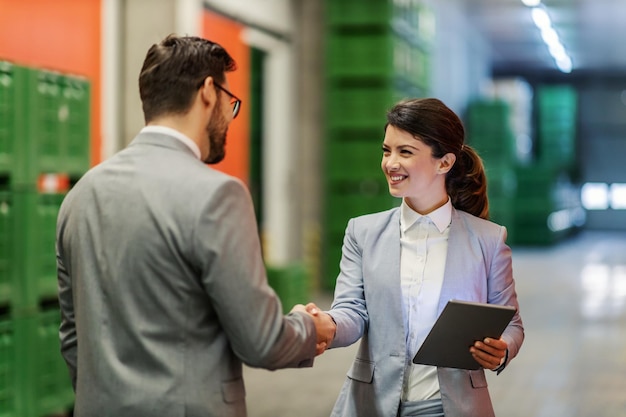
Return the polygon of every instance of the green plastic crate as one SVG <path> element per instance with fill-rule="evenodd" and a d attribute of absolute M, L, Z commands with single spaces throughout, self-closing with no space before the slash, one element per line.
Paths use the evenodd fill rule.
<path fill-rule="evenodd" d="M 60 133 L 63 145 L 63 172 L 75 177 L 81 176 L 89 169 L 90 165 L 90 85 L 87 79 L 75 76 L 65 75 L 62 81 L 62 94 L 59 111 Z"/>
<path fill-rule="evenodd" d="M 16 348 L 14 322 L 8 313 L 0 315 L 0 417 L 21 417 L 21 411 L 18 404 L 19 394 L 18 384 L 16 384 L 18 376 L 18 363 L 16 360 Z"/>
<path fill-rule="evenodd" d="M 268 282 L 278 295 L 281 301 L 284 313 L 288 313 L 295 304 L 306 304 L 310 299 L 310 281 L 309 276 L 304 265 L 298 264 L 294 264 L 282 267 L 267 266 L 267 270 Z"/>
<path fill-rule="evenodd" d="M 15 297 L 17 307 L 22 311 L 33 311 L 42 299 L 57 298 L 56 251 L 55 252 L 56 222 L 60 206 L 65 194 L 46 194 L 35 191 L 16 191 L 14 195 L 15 218 L 16 222 L 15 237 L 17 253 L 16 260 L 15 274 L 19 288 L 19 295 Z"/>
<path fill-rule="evenodd" d="M 509 134 L 511 130 L 510 115 L 510 107 L 506 102 L 496 100 L 492 101 L 477 101 L 470 104 L 467 111 L 466 116 L 467 132 L 478 141 L 485 136 L 490 138 L 501 136 L 504 134 Z"/>
<path fill-rule="evenodd" d="M 515 234 L 516 230 L 514 221 L 515 217 L 515 213 L 513 205 L 513 200 L 509 198 L 493 198 L 489 197 L 489 220 L 507 228 L 507 242 L 510 243 L 515 240 Z"/>
<path fill-rule="evenodd" d="M 553 108 L 547 108 L 539 109 L 538 121 L 540 130 L 549 131 L 551 130 L 574 129 L 577 122 L 577 116 L 574 109 L 572 109 L 565 107 L 555 107 Z"/>
<path fill-rule="evenodd" d="M 395 10 L 392 2 L 388 0 L 343 0 L 339 1 L 335 0 L 327 0 L 325 4 L 326 10 L 326 19 L 329 25 L 334 26 L 382 26 L 389 25 L 394 14 Z"/>
<path fill-rule="evenodd" d="M 57 305 L 56 307 L 44 307 L 34 314 L 17 318 L 18 327 L 17 348 L 18 361 L 20 365 L 21 393 L 24 403 L 24 417 L 39 417 L 43 416 L 61 414 L 70 410 L 74 402 L 74 395 L 67 367 L 60 353 L 60 344 L 58 332 L 60 321 L 60 312 Z"/>
<path fill-rule="evenodd" d="M 321 285 L 323 289 L 331 291 L 335 288 L 336 279 L 340 270 L 340 263 L 343 240 L 345 233 L 346 221 L 342 230 L 334 230 L 326 229 L 324 239 L 323 251 L 322 280 Z"/>
<path fill-rule="evenodd" d="M 376 177 L 383 178 L 381 166 L 383 132 L 381 128 L 378 138 L 371 138 L 374 140 L 344 141 L 329 141 L 326 146 L 325 154 L 327 178 L 332 181 L 353 180 L 360 180 L 364 178 Z M 350 164 L 346 164 L 347 159 L 351 160 Z"/>
<path fill-rule="evenodd" d="M 371 147 L 372 145 L 382 151 L 382 144 L 385 132 L 384 131 L 384 124 L 379 124 L 379 125 L 362 128 L 347 127 L 327 129 L 326 134 L 327 143 L 338 142 L 369 143 Z"/>
<path fill-rule="evenodd" d="M 328 209 L 327 216 L 339 216 L 347 220 L 347 218 L 380 211 L 383 211 L 394 207 L 394 200 L 388 195 L 377 195 L 350 194 L 346 195 L 326 195 L 326 205 Z M 344 228 L 346 222 L 344 220 Z"/>
<path fill-rule="evenodd" d="M 28 142 L 28 164 L 26 178 L 22 179 L 22 184 L 32 184 L 36 182 L 38 175 L 42 172 L 59 172 L 62 168 L 62 145 L 59 119 L 60 115 L 61 100 L 63 89 L 63 77 L 60 73 L 42 70 L 30 69 L 28 75 L 28 83 L 26 93 L 26 104 L 29 111 L 29 117 L 26 128 L 27 133 L 25 138 Z"/>
<path fill-rule="evenodd" d="M 359 33 L 350 33 L 341 32 L 329 34 L 327 42 L 327 53 L 326 62 L 327 74 L 331 77 L 372 77 L 391 78 L 394 73 L 394 54 L 399 54 L 402 50 L 397 48 L 400 41 L 395 39 L 391 32 L 383 33 L 377 32 Z"/>
<path fill-rule="evenodd" d="M 538 156 L 537 160 L 539 164 L 556 167 L 569 168 L 573 168 L 575 165 L 577 157 L 577 153 L 573 144 L 562 144 L 554 143 L 541 146 L 537 151 Z"/>
<path fill-rule="evenodd" d="M 321 282 L 321 286 L 323 290 L 330 292 L 334 291 L 337 277 L 340 271 L 341 245 L 332 245 L 327 248 L 329 253 L 325 258 L 323 267 L 324 273 L 323 278 Z"/>
<path fill-rule="evenodd" d="M 576 90 L 572 86 L 566 85 L 543 85 L 538 87 L 536 92 L 537 102 L 540 111 L 547 109 L 556 109 L 563 108 L 572 111 L 577 108 L 577 99 L 578 99 Z"/>
<path fill-rule="evenodd" d="M 11 303 L 14 289 L 15 247 L 13 201 L 12 194 L 10 191 L 0 189 L 0 305 L 7 303 Z"/>
<path fill-rule="evenodd" d="M 552 198 L 554 194 L 556 183 L 559 177 L 559 172 L 552 167 L 545 167 L 534 165 L 527 167 L 517 167 L 515 173 L 517 182 L 516 197 L 521 200 L 525 200 L 532 201 L 537 199 L 546 201 Z"/>
<path fill-rule="evenodd" d="M 400 204 L 401 199 L 395 198 L 389 195 L 385 180 L 376 180 L 372 179 L 359 182 L 335 182 L 327 186 L 327 191 L 325 195 L 325 211 L 324 230 L 322 287 L 327 290 L 333 290 L 339 267 L 343 240 L 349 219 L 361 215 L 387 210 Z"/>
<path fill-rule="evenodd" d="M 25 131 L 27 146 L 24 174 L 18 179 L 19 185 L 30 186 L 36 183 L 40 175 L 46 173 L 65 173 L 74 177 L 79 177 L 90 167 L 90 89 L 88 81 L 82 78 L 45 70 L 29 69 L 25 93 L 25 100 L 29 117 Z"/>
<path fill-rule="evenodd" d="M 5 61 L 0 61 L 0 175 L 5 175 L 12 181 L 16 180 L 24 173 L 19 172 L 23 168 L 20 164 L 26 157 L 24 127 L 27 122 L 25 119 L 24 92 L 27 76 L 27 69 Z"/>
<path fill-rule="evenodd" d="M 468 135 L 468 143 L 479 155 L 484 162 L 491 165 L 504 164 L 512 164 L 516 161 L 515 148 L 515 140 L 511 132 L 503 132 L 498 135 L 478 135 L 473 132 Z"/>
<path fill-rule="evenodd" d="M 517 188 L 517 178 L 514 168 L 503 164 L 490 164 L 484 160 L 485 172 L 487 179 L 487 190 L 489 199 L 496 199 L 511 198 L 516 194 Z"/>
<path fill-rule="evenodd" d="M 384 126 L 386 122 L 386 114 L 389 109 L 395 102 L 398 96 L 396 92 L 389 88 L 377 87 L 359 87 L 355 88 L 334 88 L 329 90 L 327 97 L 328 101 L 327 126 L 331 129 L 379 129 L 382 138 Z"/>

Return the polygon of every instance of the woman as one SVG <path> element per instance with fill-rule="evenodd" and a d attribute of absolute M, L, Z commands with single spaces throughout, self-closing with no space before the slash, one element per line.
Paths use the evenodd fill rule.
<path fill-rule="evenodd" d="M 336 334 L 330 348 L 348 346 L 362 338 L 360 346 L 331 416 L 378 417 L 414 416 L 487 417 L 495 415 L 488 392 L 484 369 L 500 372 L 517 355 L 524 337 L 522 321 L 517 312 L 499 340 L 489 339 L 478 341 L 469 349 L 482 369 L 472 371 L 413 364 L 411 360 L 449 299 L 518 306 L 512 271 L 511 250 L 506 244 L 506 229 L 489 221 L 485 174 L 481 160 L 471 147 L 464 145 L 464 128 L 458 117 L 438 99 L 404 100 L 394 106 L 387 115 L 381 168 L 387 178 L 390 194 L 403 199 L 400 207 L 351 219 L 347 224 L 334 300 L 328 312 L 336 323 Z"/>

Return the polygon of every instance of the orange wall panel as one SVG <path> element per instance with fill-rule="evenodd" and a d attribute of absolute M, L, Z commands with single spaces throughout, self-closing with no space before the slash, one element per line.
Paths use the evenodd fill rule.
<path fill-rule="evenodd" d="M 101 0 L 0 0 L 0 59 L 12 61 L 19 65 L 55 70 L 87 77 L 91 83 L 91 145 L 92 165 L 101 161 L 101 130 L 100 126 L 101 90 L 100 86 L 101 72 Z"/>
<path fill-rule="evenodd" d="M 250 97 L 250 79 L 251 75 L 250 48 L 240 39 L 243 26 L 233 21 L 208 11 L 203 11 L 202 28 L 202 36 L 223 46 L 237 63 L 237 71 L 227 74 L 231 92 L 242 99 L 242 108 L 237 118 L 232 121 L 228 131 L 225 160 L 213 167 L 238 178 L 249 184 L 250 113 L 249 109 Z"/>

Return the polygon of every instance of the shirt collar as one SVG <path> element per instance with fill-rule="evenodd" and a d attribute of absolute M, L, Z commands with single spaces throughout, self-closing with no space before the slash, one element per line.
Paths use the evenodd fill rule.
<path fill-rule="evenodd" d="M 449 196 L 447 202 L 442 206 L 427 215 L 422 215 L 410 208 L 404 198 L 400 207 L 401 213 L 401 229 L 404 233 L 415 223 L 421 218 L 424 217 L 429 218 L 435 225 L 441 234 L 451 224 L 452 206 Z"/>
<path fill-rule="evenodd" d="M 198 159 L 201 159 L 201 155 L 200 150 L 196 143 L 190 138 L 179 131 L 169 127 L 158 125 L 150 125 L 142 128 L 140 133 L 154 133 L 163 134 L 174 137 L 186 145 L 194 154 Z"/>

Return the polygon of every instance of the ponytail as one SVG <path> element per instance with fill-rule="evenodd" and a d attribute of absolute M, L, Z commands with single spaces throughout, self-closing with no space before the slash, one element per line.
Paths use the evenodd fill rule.
<path fill-rule="evenodd" d="M 487 182 L 483 164 L 481 159 L 474 149 L 467 145 L 463 145 L 460 152 L 459 157 L 446 178 L 446 188 L 454 207 L 478 217 L 485 219 L 489 219 L 489 207 L 487 195 Z"/>

